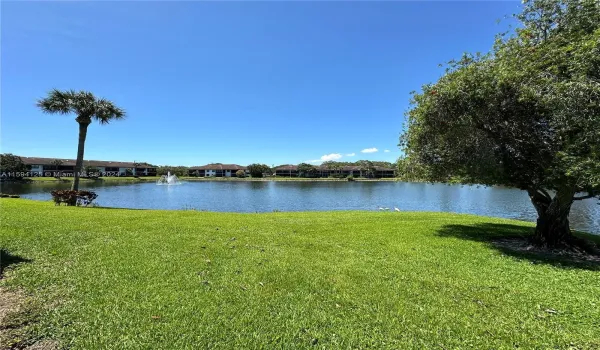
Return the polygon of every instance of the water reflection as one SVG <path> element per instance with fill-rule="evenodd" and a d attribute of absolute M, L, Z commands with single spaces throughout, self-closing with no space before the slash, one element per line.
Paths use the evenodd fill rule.
<path fill-rule="evenodd" d="M 308 182 L 304 181 L 284 182 L 263 181 L 259 182 L 220 182 L 216 181 L 198 182 L 186 182 L 179 186 L 157 186 L 153 183 L 113 183 L 97 181 L 83 183 L 81 187 L 95 191 L 99 194 L 98 203 L 104 206 L 149 209 L 189 209 L 230 212 L 251 212 L 325 210 L 377 210 L 380 206 L 391 208 L 397 207 L 404 211 L 437 211 L 467 213 L 532 221 L 536 220 L 536 213 L 525 192 L 514 189 L 498 187 L 490 188 L 471 186 L 393 182 Z M 600 206 L 596 200 L 575 201 L 570 218 L 573 228 L 600 234 Z M 50 200 L 50 190 L 70 188 L 70 183 L 40 183 L 27 184 L 1 183 L 1 192 L 41 200 Z"/>

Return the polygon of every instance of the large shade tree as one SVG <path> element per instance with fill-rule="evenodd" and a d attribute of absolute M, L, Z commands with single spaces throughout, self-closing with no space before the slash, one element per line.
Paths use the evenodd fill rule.
<path fill-rule="evenodd" d="M 103 98 L 98 98 L 91 93 L 86 91 L 75 91 L 73 90 L 63 91 L 55 89 L 48 93 L 46 97 L 38 100 L 37 105 L 43 112 L 53 114 L 70 114 L 72 113 L 76 115 L 75 121 L 79 124 L 79 132 L 78 147 L 74 178 L 72 186 L 72 190 L 78 190 L 80 175 L 82 171 L 83 164 L 85 143 L 88 127 L 93 121 L 97 121 L 101 124 L 107 124 L 114 120 L 124 119 L 125 115 L 125 111 L 117 106 L 112 102 Z"/>
<path fill-rule="evenodd" d="M 600 2 L 596 0 L 544 0 L 524 2 L 522 12 L 516 16 L 522 23 L 512 34 L 499 35 L 492 52 L 485 55 L 465 55 L 459 60 L 450 62 L 445 75 L 436 83 L 425 85 L 421 92 L 413 94 L 412 106 L 408 113 L 408 128 L 401 138 L 401 144 L 409 158 L 423 166 L 423 176 L 432 181 L 456 181 L 492 185 L 506 185 L 527 191 L 538 215 L 534 238 L 536 242 L 548 246 L 569 246 L 576 242 L 570 231 L 568 217 L 573 201 L 600 196 Z"/>

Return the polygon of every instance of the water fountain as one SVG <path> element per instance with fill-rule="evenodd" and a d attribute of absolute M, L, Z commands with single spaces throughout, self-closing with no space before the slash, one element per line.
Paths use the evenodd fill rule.
<path fill-rule="evenodd" d="M 169 171 L 166 175 L 162 175 L 157 181 L 157 185 L 175 185 L 182 184 L 176 175 L 171 175 Z"/>

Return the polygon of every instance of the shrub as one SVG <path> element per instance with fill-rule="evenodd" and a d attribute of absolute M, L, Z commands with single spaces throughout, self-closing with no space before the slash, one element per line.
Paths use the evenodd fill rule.
<path fill-rule="evenodd" d="M 80 191 L 72 190 L 56 190 L 51 192 L 52 197 L 55 205 L 60 205 L 62 202 L 69 206 L 87 206 L 91 204 L 98 196 L 95 192 L 79 190 Z"/>
<path fill-rule="evenodd" d="M 235 175 L 239 178 L 244 178 L 246 174 L 245 175 L 245 171 L 241 170 L 237 170 L 239 171 L 236 171 Z"/>

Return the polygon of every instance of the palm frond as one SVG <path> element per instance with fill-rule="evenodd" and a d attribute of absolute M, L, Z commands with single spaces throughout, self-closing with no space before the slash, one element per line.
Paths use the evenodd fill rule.
<path fill-rule="evenodd" d="M 115 106 L 113 102 L 103 98 L 96 98 L 91 92 L 70 90 L 63 91 L 54 89 L 49 92 L 47 97 L 38 100 L 36 104 L 44 113 L 55 113 L 64 114 L 73 113 L 77 114 L 76 120 L 81 123 L 90 123 L 92 118 L 103 124 L 107 124 L 111 121 L 125 118 L 125 111 L 119 107 Z"/>
<path fill-rule="evenodd" d="M 48 113 L 52 114 L 56 113 L 63 114 L 67 114 L 73 111 L 73 105 L 74 95 L 73 91 L 61 91 L 57 89 L 54 89 L 49 92 L 47 97 L 39 99 L 36 104 L 44 113 Z"/>
<path fill-rule="evenodd" d="M 99 98 L 95 104 L 95 113 L 94 117 L 102 124 L 108 124 L 110 121 L 124 119 L 126 114 L 124 110 L 116 106 L 112 102 L 108 100 L 103 98 Z"/>
<path fill-rule="evenodd" d="M 91 92 L 83 91 L 75 92 L 74 107 L 76 112 L 80 117 L 85 118 L 91 118 L 95 114 L 96 110 L 96 98 Z"/>

